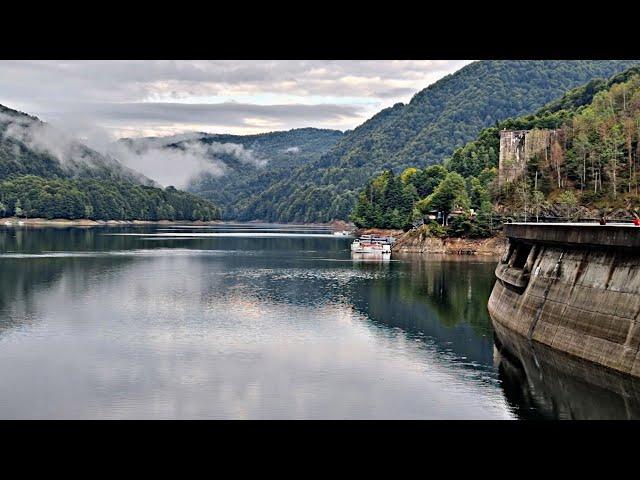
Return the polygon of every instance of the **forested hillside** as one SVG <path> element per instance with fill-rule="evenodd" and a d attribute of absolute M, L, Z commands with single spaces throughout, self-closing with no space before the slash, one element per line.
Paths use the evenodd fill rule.
<path fill-rule="evenodd" d="M 549 210 L 554 204 L 563 203 L 569 216 L 580 214 L 580 207 L 601 211 L 607 214 L 614 210 L 639 213 L 640 205 L 638 166 L 640 158 L 640 69 L 636 68 L 616 77 L 598 89 L 590 103 L 582 106 L 575 102 L 573 106 L 565 104 L 561 109 L 541 111 L 536 117 L 513 123 L 531 128 L 541 128 L 547 119 L 553 118 L 564 142 L 548 155 L 539 155 L 529 161 L 524 177 L 501 186 L 498 193 L 500 203 L 511 211 L 530 216 L 538 215 L 540 210 Z"/>
<path fill-rule="evenodd" d="M 154 181 L 128 168 L 110 156 L 100 154 L 36 118 L 0 105 L 0 216 L 31 217 L 108 220 L 112 219 L 119 220 L 210 220 L 219 218 L 219 210 L 209 202 L 194 195 L 171 188 L 163 189 L 155 187 Z"/>
<path fill-rule="evenodd" d="M 598 77 L 606 78 L 636 63 L 635 61 L 482 61 L 473 63 L 433 84 L 415 95 L 408 105 L 398 104 L 382 111 L 354 130 L 349 132 L 327 153 L 315 161 L 300 167 L 285 177 L 274 182 L 269 181 L 267 188 L 242 207 L 237 214 L 240 219 L 258 219 L 297 222 L 316 222 L 347 218 L 357 198 L 357 190 L 375 174 L 387 169 L 399 172 L 410 166 L 423 167 L 440 162 L 457 148 L 474 139 L 482 129 L 506 118 L 532 112 L 571 89 Z"/>
<path fill-rule="evenodd" d="M 307 128 L 245 136 L 219 135 L 209 135 L 201 141 L 237 144 L 252 152 L 261 164 L 232 164 L 226 156 L 227 170 L 223 176 L 204 175 L 190 184 L 189 190 L 210 200 L 222 209 L 223 218 L 244 220 L 259 218 L 251 213 L 252 200 L 271 186 L 290 176 L 292 171 L 299 167 L 304 168 L 332 148 L 342 136 L 342 132 L 335 130 Z"/>
<path fill-rule="evenodd" d="M 120 180 L 149 185 L 155 184 L 152 180 L 128 168 L 115 159 L 100 153 L 71 138 L 35 117 L 0 105 L 0 178 L 15 175 L 31 174 L 49 178 L 91 178 Z"/>
<path fill-rule="evenodd" d="M 360 194 L 352 218 L 358 225 L 392 228 L 403 228 L 435 211 L 440 212 L 443 225 L 430 224 L 430 233 L 443 235 L 482 236 L 490 234 L 490 221 L 496 213 L 528 218 L 544 215 L 573 217 L 592 213 L 608 214 L 615 210 L 628 214 L 640 208 L 638 165 L 640 161 L 640 68 L 634 67 L 607 80 L 592 81 L 568 92 L 531 115 L 508 119 L 482 131 L 477 139 L 458 149 L 441 166 L 424 169 L 409 168 L 397 177 L 387 172 L 370 180 Z M 551 153 L 537 154 L 529 161 L 522 177 L 498 187 L 496 179 L 499 149 L 499 133 L 501 129 L 512 130 L 555 129 L 563 143 L 551 145 Z M 447 217 L 454 210 L 461 212 L 449 222 Z"/>
<path fill-rule="evenodd" d="M 198 133 L 168 138 L 126 139 L 117 143 L 128 151 L 154 161 L 156 152 L 183 152 L 207 166 L 186 185 L 189 191 L 213 203 L 202 202 L 191 194 L 176 195 L 177 190 L 140 190 L 139 185 L 158 187 L 155 182 L 115 160 L 124 157 L 101 154 L 58 132 L 37 118 L 0 106 L 0 180 L 4 186 L 0 199 L 7 215 L 16 211 L 16 200 L 23 215 L 60 215 L 77 219 L 80 210 L 97 218 L 161 218 L 194 219 L 215 218 L 296 222 L 325 222 L 349 217 L 358 201 L 357 222 L 405 226 L 420 205 L 420 212 L 435 206 L 424 199 L 438 193 L 445 203 L 455 197 L 462 206 L 487 213 L 487 196 L 502 195 L 503 204 L 516 209 L 514 193 L 529 187 L 514 185 L 497 193 L 489 187 L 497 166 L 499 129 L 562 128 L 566 130 L 566 161 L 551 184 L 539 171 L 538 201 L 543 194 L 553 201 L 557 192 L 547 185 L 571 188 L 580 180 L 580 199 L 565 198 L 570 203 L 610 201 L 611 193 L 618 205 L 622 181 L 633 191 L 635 187 L 635 152 L 623 159 L 614 153 L 623 137 L 628 154 L 633 118 L 619 124 L 616 115 L 600 123 L 585 119 L 568 128 L 567 123 L 590 108 L 598 118 L 604 118 L 593 99 L 632 79 L 635 69 L 608 81 L 600 79 L 622 71 L 637 61 L 602 61 L 478 61 L 418 92 L 407 105 L 399 104 L 384 110 L 348 133 L 310 128 L 245 136 Z M 60 196 L 73 200 L 65 201 L 66 209 L 43 209 L 44 199 L 59 201 Z M 364 206 L 359 190 L 377 175 L 369 191 L 369 202 L 383 202 Z M 105 195 L 106 202 L 93 204 L 88 197 Z M 446 181 L 445 186 L 455 187 L 453 197 L 438 187 Z M 597 138 L 606 138 L 606 148 L 597 147 Z M 520 195 L 524 202 L 532 201 L 526 192 Z M 416 168 L 411 175 L 403 171 L 410 166 Z M 462 198 L 461 178 L 468 198 Z M 586 144 L 600 153 L 587 153 Z M 583 132 L 579 140 L 573 137 L 576 131 Z M 428 169 L 443 162 L 445 168 Z M 170 165 L 183 165 L 182 161 L 171 161 Z M 136 201 L 147 206 L 137 210 Z M 630 178 L 619 167 L 624 164 Z M 593 188 L 591 201 L 586 191 Z M 28 187 L 29 195 L 19 192 Z"/>
<path fill-rule="evenodd" d="M 0 216 L 37 217 L 51 219 L 55 218 L 107 220 L 194 220 L 209 221 L 219 218 L 219 211 L 210 202 L 172 187 L 164 189 L 118 181 L 110 181 L 95 179 L 50 179 L 29 175 L 0 180 Z"/>
<path fill-rule="evenodd" d="M 342 132 L 335 130 L 306 128 L 252 135 L 235 135 L 199 133 L 176 139 L 149 138 L 120 140 L 139 154 L 149 150 L 160 154 L 170 150 L 194 151 L 206 161 L 216 166 L 216 173 L 203 171 L 187 185 L 188 190 L 209 200 L 221 208 L 223 219 L 251 219 L 258 218 L 248 206 L 256 196 L 278 182 L 289 177 L 296 168 L 308 165 L 332 148 L 342 136 Z"/>
<path fill-rule="evenodd" d="M 610 90 L 614 86 L 628 81 L 640 73 L 640 67 L 633 67 L 623 72 L 615 75 L 608 79 L 595 79 L 581 86 L 571 90 L 543 107 L 533 114 L 503 120 L 494 126 L 482 130 L 476 139 L 468 143 L 463 147 L 456 149 L 451 157 L 445 160 L 444 164 L 451 170 L 455 171 L 464 176 L 478 175 L 484 168 L 498 167 L 499 143 L 499 130 L 554 129 L 561 126 L 568 120 L 591 103 L 597 93 Z"/>

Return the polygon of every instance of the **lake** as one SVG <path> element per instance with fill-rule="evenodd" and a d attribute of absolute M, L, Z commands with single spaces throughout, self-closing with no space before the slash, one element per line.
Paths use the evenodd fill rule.
<path fill-rule="evenodd" d="M 496 345 L 486 303 L 494 282 L 495 261 L 472 256 L 446 257 L 395 254 L 390 261 L 351 258 L 349 238 L 334 236 L 323 228 L 251 224 L 222 224 L 214 226 L 169 226 L 69 228 L 0 228 L 0 418 L 211 419 L 504 419 L 527 418 L 639 418 L 634 380 L 614 377 L 606 382 L 593 381 L 588 365 L 566 370 L 522 357 L 510 356 Z"/>

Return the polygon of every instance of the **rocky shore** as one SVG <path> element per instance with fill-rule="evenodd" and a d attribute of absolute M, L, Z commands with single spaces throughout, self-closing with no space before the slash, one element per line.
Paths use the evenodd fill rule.
<path fill-rule="evenodd" d="M 429 236 L 425 228 L 421 227 L 405 233 L 401 230 L 369 229 L 361 229 L 357 231 L 357 235 L 370 234 L 396 237 L 396 243 L 393 248 L 393 252 L 420 254 L 444 254 L 502 256 L 508 241 L 502 236 L 480 239 L 456 238 L 444 238 Z"/>

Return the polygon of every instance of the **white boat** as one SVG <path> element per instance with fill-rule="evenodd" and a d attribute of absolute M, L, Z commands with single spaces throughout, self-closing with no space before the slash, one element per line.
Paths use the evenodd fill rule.
<path fill-rule="evenodd" d="M 12 224 L 13 223 L 9 221 L 5 221 L 4 224 L 6 226 L 11 226 Z"/>
<path fill-rule="evenodd" d="M 24 221 L 18 221 L 18 225 L 24 225 Z"/>
<path fill-rule="evenodd" d="M 333 232 L 333 235 L 336 236 L 348 236 L 352 233 L 346 230 L 341 230 L 343 231 L 337 231 Z"/>
<path fill-rule="evenodd" d="M 392 237 L 382 237 L 371 235 L 363 235 L 351 244 L 351 252 L 356 253 L 385 254 L 390 254 L 392 245 L 396 240 Z"/>

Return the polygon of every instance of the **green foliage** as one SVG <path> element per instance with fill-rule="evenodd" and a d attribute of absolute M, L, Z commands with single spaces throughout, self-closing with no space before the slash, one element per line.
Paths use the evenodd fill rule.
<path fill-rule="evenodd" d="M 449 236 L 456 237 L 464 237 L 469 236 L 474 227 L 474 223 L 471 217 L 468 213 L 463 214 L 455 216 L 449 222 L 447 232 Z"/>
<path fill-rule="evenodd" d="M 532 112 L 571 89 L 596 77 L 607 77 L 633 65 L 635 61 L 490 61 L 475 62 L 429 86 L 416 94 L 408 104 L 397 104 L 382 111 L 355 129 L 347 132 L 336 142 L 316 157 L 309 157 L 303 162 L 280 169 L 269 166 L 268 171 L 255 173 L 246 167 L 239 178 L 225 176 L 192 189 L 224 207 L 224 217 L 242 220 L 260 219 L 270 221 L 301 222 L 327 222 L 334 219 L 347 219 L 358 199 L 358 191 L 374 176 L 386 170 L 402 172 L 409 167 L 421 168 L 439 163 L 453 154 L 448 168 L 465 176 L 480 177 L 482 171 L 497 167 L 498 146 L 496 121 Z M 417 174 L 410 175 L 406 182 L 414 184 L 421 198 L 431 194 L 441 180 L 430 173 L 425 176 L 434 183 L 414 181 Z M 540 125 L 551 125 L 560 121 L 561 113 L 554 112 Z M 476 146 L 463 147 L 487 127 L 493 127 L 492 131 L 481 133 Z M 312 200 L 313 207 L 305 207 L 305 199 Z M 457 147 L 467 149 L 454 155 Z"/>
<path fill-rule="evenodd" d="M 572 191 L 565 191 L 558 197 L 557 202 L 566 207 L 571 208 L 578 206 L 578 200 L 575 195 Z"/>
<path fill-rule="evenodd" d="M 550 102 L 537 112 L 538 117 L 562 111 L 574 111 L 583 106 L 590 104 L 595 96 L 598 92 L 607 90 L 614 85 L 626 82 L 632 77 L 640 73 L 640 67 L 631 67 L 624 71 L 611 77 L 608 81 L 598 78 L 592 80 L 581 86 L 569 91 L 556 100 Z"/>
<path fill-rule="evenodd" d="M 402 176 L 396 176 L 389 170 L 371 180 L 363 191 L 359 194 L 357 203 L 351 218 L 357 227 L 375 227 L 397 229 L 402 229 L 411 224 L 414 203 L 418 196 L 414 185 L 410 183 L 403 184 Z"/>
<path fill-rule="evenodd" d="M 444 162 L 449 170 L 455 171 L 464 176 L 477 176 L 484 170 L 497 167 L 500 146 L 499 143 L 499 130 L 495 126 L 482 130 L 477 140 L 469 142 L 463 147 L 456 149 L 451 157 Z"/>
<path fill-rule="evenodd" d="M 412 177 L 418 173 L 420 173 L 418 169 L 414 167 L 409 167 L 404 170 L 400 176 L 403 184 L 405 184 L 405 185 L 410 182 Z"/>
<path fill-rule="evenodd" d="M 232 155 L 218 155 L 218 160 L 224 162 L 226 171 L 224 176 L 201 175 L 187 189 L 209 200 L 220 207 L 224 219 L 250 220 L 257 219 L 277 221 L 283 218 L 304 222 L 313 221 L 308 212 L 325 209 L 334 214 L 338 218 L 346 218 L 355 202 L 355 192 L 346 197 L 334 195 L 334 190 L 325 186 L 316 189 L 314 185 L 302 191 L 293 183 L 289 189 L 279 187 L 292 177 L 297 168 L 303 169 L 335 145 L 343 135 L 341 131 L 313 128 L 304 128 L 287 131 L 252 135 L 207 135 L 198 140 L 204 144 L 215 142 L 241 145 L 252 152 L 255 157 L 267 161 L 266 165 L 261 166 L 240 162 Z M 302 204 L 303 198 L 312 200 L 313 211 Z M 169 147 L 179 148 L 183 142 L 178 142 Z M 278 203 L 275 212 L 273 202 L 277 199 Z M 319 205 L 315 199 L 324 199 Z M 128 140 L 134 144 L 136 140 Z"/>
<path fill-rule="evenodd" d="M 446 168 L 441 165 L 434 165 L 428 167 L 421 171 L 418 171 L 415 175 L 410 178 L 409 182 L 415 186 L 418 196 L 422 198 L 430 195 L 446 176 L 447 172 Z"/>
<path fill-rule="evenodd" d="M 640 187 L 638 179 L 638 165 L 640 158 L 640 69 L 634 68 L 605 82 L 590 83 L 586 86 L 567 93 L 560 101 L 554 102 L 535 115 L 522 119 L 508 120 L 505 124 L 526 124 L 537 128 L 551 115 L 560 121 L 552 126 L 558 131 L 557 137 L 559 141 L 552 143 L 547 152 L 534 157 L 528 162 L 526 175 L 523 180 L 530 188 L 535 184 L 538 191 L 553 197 L 565 216 L 573 213 L 578 205 L 624 208 L 638 202 Z M 514 191 L 508 184 L 503 190 L 502 199 L 507 201 L 514 196 L 525 198 L 522 189 Z M 541 197 L 535 200 L 537 211 L 545 203 Z"/>
<path fill-rule="evenodd" d="M 434 221 L 430 221 L 427 225 L 427 235 L 440 238 L 444 238 L 448 235 L 448 231 L 445 227 L 438 223 Z"/>
<path fill-rule="evenodd" d="M 402 186 L 402 175 L 399 182 L 391 171 L 387 171 L 371 180 L 365 189 L 359 193 L 358 201 L 351 218 L 358 227 L 397 228 L 411 229 L 413 220 L 425 219 L 427 224 L 418 230 L 421 236 L 433 236 L 438 237 L 455 236 L 475 238 L 486 237 L 493 235 L 493 225 L 492 221 L 493 209 L 489 193 L 480 179 L 473 177 L 464 178 L 456 172 L 446 172 L 440 177 L 442 166 L 435 170 L 431 167 L 424 169 L 435 173 L 440 180 L 427 197 L 421 199 L 410 179 L 420 179 L 424 171 L 414 171 L 402 189 L 402 194 L 398 197 L 399 185 Z M 443 220 L 443 225 L 427 218 L 433 212 L 438 212 Z M 495 172 L 487 170 L 481 176 L 485 181 L 494 179 Z M 389 202 L 392 198 L 400 199 L 399 203 Z M 475 213 L 471 212 L 470 207 L 476 209 Z M 456 209 L 456 215 L 449 216 Z M 397 217 L 397 212 L 403 213 Z"/>
<path fill-rule="evenodd" d="M 35 117 L 0 105 L 0 179 L 20 175 L 35 175 L 48 178 L 93 178 L 106 180 L 123 181 L 148 185 L 154 185 L 153 181 L 119 163 L 117 160 L 103 155 L 74 140 L 65 137 L 63 132 L 59 132 Z M 39 141 L 27 141 L 35 135 Z M 58 155 L 52 154 L 51 149 L 56 150 Z"/>
<path fill-rule="evenodd" d="M 570 90 L 556 100 L 552 101 L 533 114 L 510 118 L 498 122 L 496 126 L 487 128 L 481 131 L 476 140 L 469 142 L 463 147 L 456 149 L 451 157 L 444 161 L 449 170 L 455 171 L 466 177 L 471 175 L 476 176 L 484 169 L 489 169 L 498 167 L 499 143 L 499 132 L 504 129 L 509 130 L 554 129 L 561 128 L 577 116 L 589 114 L 590 105 L 599 93 L 603 94 L 612 88 L 627 82 L 640 72 L 640 67 L 633 67 L 612 77 L 608 80 L 592 79 L 586 84 Z M 548 193 L 552 187 L 548 179 L 540 179 L 540 189 Z M 575 152 L 569 150 L 567 157 L 569 163 L 581 161 Z M 578 141 L 583 145 L 589 143 L 589 138 L 583 134 Z M 541 171 L 535 165 L 530 163 L 529 168 L 530 172 Z M 601 152 L 606 156 L 611 157 L 611 149 Z"/>
<path fill-rule="evenodd" d="M 486 185 L 481 182 L 481 180 L 475 177 L 468 177 L 466 180 L 467 186 L 467 190 L 469 193 L 469 197 L 471 208 L 479 210 L 482 204 L 486 203 L 491 201 L 490 195 Z"/>
<path fill-rule="evenodd" d="M 450 172 L 435 189 L 432 194 L 427 197 L 425 202 L 421 206 L 423 213 L 427 213 L 432 210 L 442 212 L 444 216 L 443 222 L 446 224 L 448 215 L 455 209 L 468 209 L 470 205 L 470 201 L 468 195 L 464 178 L 456 172 Z"/>
<path fill-rule="evenodd" d="M 14 208 L 13 208 L 15 216 L 20 217 L 23 215 L 23 210 L 21 206 L 21 201 L 19 198 L 15 200 L 14 204 Z"/>
<path fill-rule="evenodd" d="M 163 189 L 124 182 L 118 182 L 93 179 L 76 180 L 70 179 L 48 179 L 36 176 L 27 175 L 14 177 L 0 181 L 0 196 L 5 207 L 4 215 L 51 218 L 66 218 L 71 219 L 88 218 L 98 220 L 196 220 L 208 221 L 219 218 L 219 210 L 209 202 L 191 194 L 169 187 Z"/>

